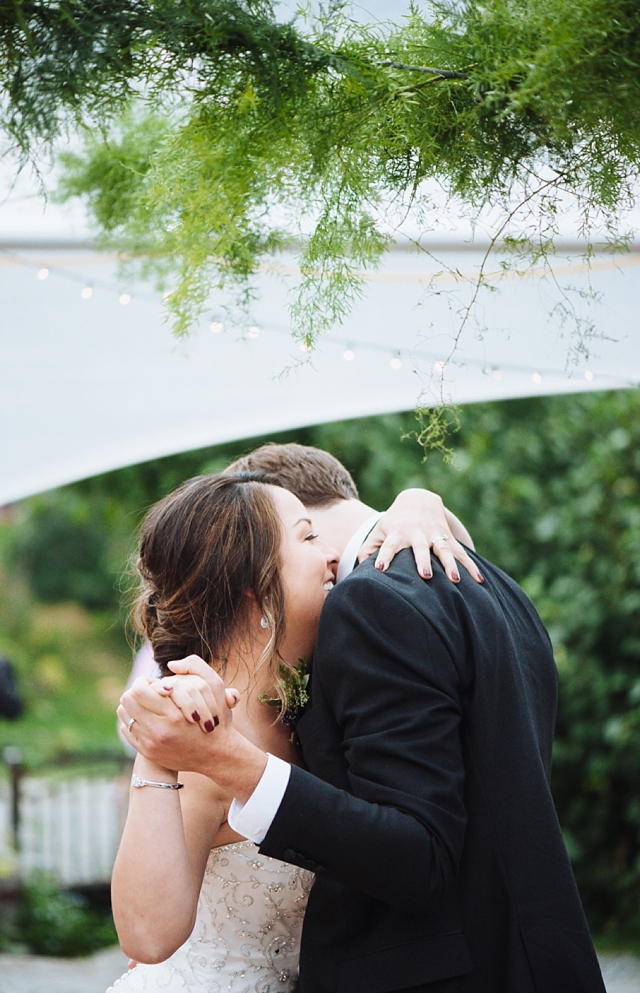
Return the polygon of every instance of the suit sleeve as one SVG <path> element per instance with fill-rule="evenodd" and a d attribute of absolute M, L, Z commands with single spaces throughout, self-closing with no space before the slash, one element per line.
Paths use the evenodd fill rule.
<path fill-rule="evenodd" d="M 464 771 L 459 731 L 460 711 L 457 669 L 443 642 L 420 611 L 381 577 L 366 574 L 342 583 L 331 593 L 322 616 L 314 665 L 314 686 L 317 679 L 346 761 L 348 779 L 342 789 L 326 781 L 337 778 L 314 761 L 312 741 L 304 751 L 309 767 L 322 775 L 323 779 L 294 767 L 283 800 L 260 849 L 266 854 L 301 865 L 407 911 L 428 912 L 435 910 L 455 879 L 463 845 L 466 817 L 463 799 Z"/>

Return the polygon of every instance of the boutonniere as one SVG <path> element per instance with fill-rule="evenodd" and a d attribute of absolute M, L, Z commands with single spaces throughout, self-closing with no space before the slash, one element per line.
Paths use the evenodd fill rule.
<path fill-rule="evenodd" d="M 309 678 L 306 657 L 298 658 L 298 666 L 292 669 L 281 664 L 277 668 L 282 688 L 282 697 L 271 697 L 266 693 L 260 694 L 259 701 L 269 706 L 277 707 L 281 710 L 280 718 L 283 723 L 293 728 L 309 700 L 308 687 Z"/>

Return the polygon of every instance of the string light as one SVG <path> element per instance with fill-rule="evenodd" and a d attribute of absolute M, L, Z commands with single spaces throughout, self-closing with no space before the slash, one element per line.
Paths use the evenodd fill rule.
<path fill-rule="evenodd" d="M 544 375 L 554 378 L 567 376 L 558 370 L 532 371 L 530 367 L 514 365 L 508 365 L 504 370 L 492 367 L 492 377 L 496 380 L 501 380 L 504 371 L 522 375 L 530 375 L 533 383 L 538 384 L 542 382 Z M 394 351 L 380 343 L 362 341 L 357 344 L 364 350 L 391 353 L 390 367 L 395 370 L 402 368 L 401 351 Z M 608 382 L 613 380 L 625 385 L 632 385 L 631 381 L 623 377 L 603 375 L 599 377 L 592 370 L 585 370 L 583 374 L 586 381 L 590 383 L 597 379 Z M 442 376 L 448 364 L 441 360 L 434 360 L 432 355 L 416 353 L 416 358 L 432 362 L 433 373 Z M 56 275 L 82 283 L 82 274 L 58 269 Z M 343 354 L 344 361 L 355 361 L 356 355 L 353 343 L 346 343 L 346 348 Z M 42 267 L 36 270 L 36 279 L 46 280 L 52 272 L 48 267 Z M 254 339 L 260 335 L 262 329 L 255 324 L 247 329 L 247 337 Z M 120 305 L 125 306 L 131 302 L 133 296 L 127 292 L 121 292 L 118 297 Z M 80 293 L 81 299 L 90 299 L 93 294 L 93 287 L 85 284 Z M 222 321 L 211 321 L 210 328 L 213 333 L 219 333 L 225 329 Z M 324 340 L 345 346 L 345 341 L 337 336 L 326 335 Z M 467 360 L 467 365 L 486 368 L 485 363 L 480 360 Z M 297 343 L 303 353 L 311 351 L 313 347 L 302 341 Z M 114 287 L 103 280 L 97 283 L 109 292 L 114 292 Z M 290 328 L 272 326 L 273 330 L 290 335 Z M 167 291 L 162 294 L 162 300 L 167 301 L 171 296 L 173 291 Z M 138 294 L 144 301 L 153 299 L 147 294 Z M 30 267 L 31 263 L 23 262 L 19 263 Z"/>

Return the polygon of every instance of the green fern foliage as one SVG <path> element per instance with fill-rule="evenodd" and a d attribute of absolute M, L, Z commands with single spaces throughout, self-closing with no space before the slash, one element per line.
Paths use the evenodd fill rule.
<path fill-rule="evenodd" d="M 246 295 L 252 275 L 265 257 L 288 244 L 297 254 L 300 278 L 292 308 L 294 330 L 307 344 L 346 315 L 362 290 L 363 270 L 376 265 L 406 212 L 429 213 L 428 180 L 434 180 L 472 216 L 490 204 L 497 214 L 496 239 L 509 236 L 523 258 L 546 258 L 552 250 L 558 215 L 570 201 L 577 209 L 576 234 L 613 240 L 620 237 L 623 212 L 633 204 L 640 154 L 640 8 L 635 0 L 433 0 L 395 25 L 360 25 L 349 19 L 345 5 L 332 2 L 317 16 L 282 22 L 266 0 L 96 0 L 0 0 L 0 75 L 5 91 L 0 124 L 26 158 L 70 128 L 82 127 L 87 135 L 83 154 L 65 157 L 61 196 L 85 196 L 102 237 L 173 288 L 168 304 L 177 333 L 184 333 L 200 317 L 214 288 L 229 285 Z"/>

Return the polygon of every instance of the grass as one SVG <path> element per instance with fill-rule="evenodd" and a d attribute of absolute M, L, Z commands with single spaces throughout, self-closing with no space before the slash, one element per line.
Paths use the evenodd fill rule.
<path fill-rule="evenodd" d="M 116 731 L 115 709 L 128 676 L 131 664 L 131 653 L 122 628 L 111 615 L 92 613 L 75 603 L 50 605 L 36 603 L 25 588 L 0 575 L 0 623 L 0 651 L 16 665 L 20 691 L 26 703 L 24 714 L 15 721 L 0 720 L 0 749 L 10 745 L 20 747 L 26 767 L 33 768 L 64 756 L 76 757 L 103 754 L 122 755 L 122 747 Z"/>

